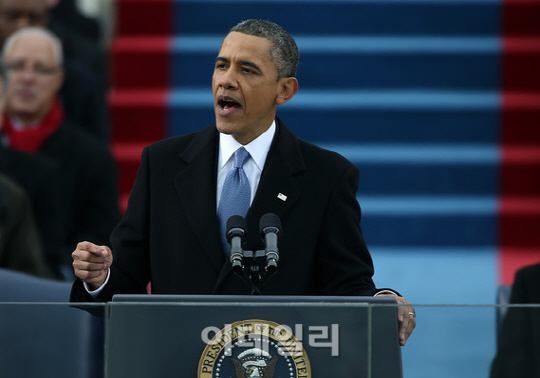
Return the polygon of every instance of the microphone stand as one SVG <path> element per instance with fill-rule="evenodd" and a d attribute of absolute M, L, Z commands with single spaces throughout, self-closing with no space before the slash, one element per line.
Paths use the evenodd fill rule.
<path fill-rule="evenodd" d="M 261 234 L 265 243 L 265 249 L 253 251 L 242 249 L 242 243 L 245 238 L 246 230 L 247 226 L 244 218 L 238 215 L 231 216 L 227 222 L 227 241 L 231 244 L 230 259 L 233 272 L 243 280 L 251 289 L 251 295 L 263 295 L 258 287 L 265 284 L 268 280 L 277 270 L 277 262 L 279 259 L 277 244 L 278 235 L 281 229 L 281 223 L 276 214 L 268 213 L 261 217 L 260 222 L 260 226 Z M 248 270 L 244 269 L 244 262 L 247 258 L 250 262 Z M 261 259 L 265 259 L 264 270 L 261 275 L 262 266 Z"/>
<path fill-rule="evenodd" d="M 244 259 L 248 259 L 251 263 L 247 265 L 249 269 L 245 269 L 243 264 L 241 269 L 234 269 L 234 273 L 238 275 L 245 282 L 250 286 L 252 290 L 251 295 L 262 295 L 259 287 L 265 284 L 271 276 L 275 273 L 276 269 L 269 269 L 268 263 L 265 265 L 264 272 L 262 275 L 259 262 L 262 258 L 266 259 L 266 251 L 264 250 L 251 251 L 242 249 L 242 254 Z"/>

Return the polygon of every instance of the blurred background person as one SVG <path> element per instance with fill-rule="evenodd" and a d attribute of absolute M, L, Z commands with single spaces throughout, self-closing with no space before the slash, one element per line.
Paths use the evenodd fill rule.
<path fill-rule="evenodd" d="M 62 24 L 67 29 L 81 37 L 86 39 L 94 43 L 99 43 L 101 40 L 103 32 L 100 23 L 96 19 L 89 17 L 81 12 L 80 11 L 77 6 L 77 0 L 46 0 L 51 10 L 51 24 Z"/>
<path fill-rule="evenodd" d="M 46 0 L 0 0 L 0 44 L 4 42 L 10 35 L 21 28 L 33 26 L 52 29 L 61 39 L 65 53 L 64 69 L 65 79 L 60 88 L 59 94 L 66 113 L 66 117 L 103 141 L 107 142 L 110 134 L 109 116 L 106 101 L 106 85 L 108 78 L 106 72 L 106 56 L 104 48 L 100 45 L 89 41 L 64 25 L 62 21 L 65 18 L 55 17 L 51 18 L 51 4 Z M 55 9 L 60 6 L 61 2 L 57 2 Z"/>
<path fill-rule="evenodd" d="M 48 28 L 52 31 L 62 40 L 65 56 L 80 62 L 88 67 L 101 79 L 106 79 L 106 51 L 102 41 L 102 32 L 100 23 L 95 19 L 88 17 L 79 11 L 76 4 L 76 0 L 45 0 L 48 4 L 50 10 L 49 17 Z"/>
<path fill-rule="evenodd" d="M 16 150 L 6 146 L 4 134 L 0 134 L 0 172 L 22 188 L 30 201 L 34 220 L 40 235 L 40 247 L 44 252 L 45 260 L 54 274 L 54 278 L 63 279 L 66 266 L 69 262 L 64 251 L 70 247 L 66 245 L 66 215 L 61 205 L 62 201 L 60 182 L 60 170 L 58 164 L 47 157 Z M 8 83 L 4 66 L 0 63 L 0 114 L 3 114 Z M 2 129 L 3 117 L 0 117 L 0 133 Z"/>
<path fill-rule="evenodd" d="M 116 164 L 106 145 L 82 130 L 64 115 L 62 104 L 58 97 L 58 92 L 63 82 L 62 47 L 60 41 L 47 29 L 31 27 L 18 30 L 7 39 L 4 45 L 2 55 L 8 74 L 9 84 L 4 117 L 3 135 L 6 146 L 15 149 L 44 156 L 57 163 L 61 172 L 62 201 L 67 221 L 66 243 L 72 247 L 62 253 L 69 258 L 74 246 L 81 240 L 99 240 L 103 244 L 108 243 L 110 234 L 120 217 L 116 184 Z"/>
<path fill-rule="evenodd" d="M 509 304 L 535 304 L 539 307 L 509 307 L 503 320 L 498 342 L 497 354 L 492 363 L 490 378 L 540 378 L 540 331 L 540 264 L 530 265 L 522 268 L 516 272 Z"/>
<path fill-rule="evenodd" d="M 34 223 L 30 202 L 23 189 L 10 179 L 0 173 L 0 267 L 31 274 L 37 276 L 47 278 L 53 278 L 54 276 L 44 258 L 39 233 Z"/>

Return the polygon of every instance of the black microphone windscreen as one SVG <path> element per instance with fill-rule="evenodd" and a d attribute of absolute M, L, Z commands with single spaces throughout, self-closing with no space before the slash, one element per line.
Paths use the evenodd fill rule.
<path fill-rule="evenodd" d="M 277 233 L 281 232 L 281 223 L 280 219 L 276 214 L 272 213 L 265 213 L 261 218 L 259 224 L 260 228 L 260 232 L 262 233 L 266 232 L 264 230 L 269 227 L 277 229 Z"/>
<path fill-rule="evenodd" d="M 227 221 L 227 225 L 226 230 L 227 228 L 227 235 L 231 229 L 235 228 L 239 228 L 245 231 L 247 229 L 247 225 L 246 221 L 242 216 L 238 215 L 232 215 Z"/>

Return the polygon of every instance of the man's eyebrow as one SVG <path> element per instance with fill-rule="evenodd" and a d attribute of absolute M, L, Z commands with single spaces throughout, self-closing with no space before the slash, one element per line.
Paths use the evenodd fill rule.
<path fill-rule="evenodd" d="M 247 66 L 253 68 L 259 72 L 261 72 L 261 70 L 258 65 L 250 61 L 242 60 L 240 60 L 240 62 L 243 66 Z"/>
<path fill-rule="evenodd" d="M 250 61 L 244 60 L 239 60 L 240 64 L 243 66 L 247 66 L 253 68 L 258 71 L 261 72 L 261 71 L 260 67 L 256 64 Z M 216 63 L 220 62 L 225 63 L 230 63 L 230 61 L 228 58 L 219 56 L 216 59 Z"/>

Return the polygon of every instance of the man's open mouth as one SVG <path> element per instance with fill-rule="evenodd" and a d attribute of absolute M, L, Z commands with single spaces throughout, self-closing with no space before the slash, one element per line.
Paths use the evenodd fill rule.
<path fill-rule="evenodd" d="M 238 102 L 233 99 L 229 97 L 223 96 L 218 99 L 218 106 L 222 109 L 226 111 L 238 108 L 241 108 L 241 106 Z"/>

